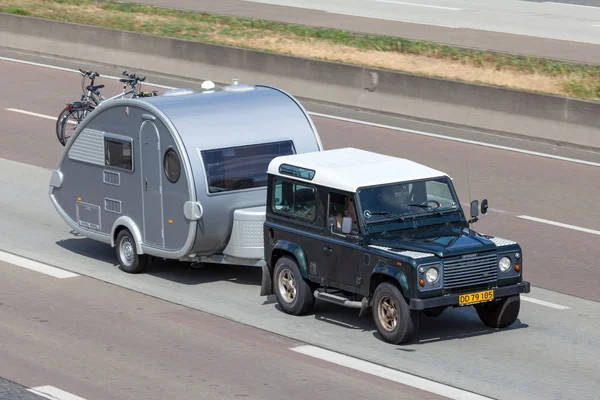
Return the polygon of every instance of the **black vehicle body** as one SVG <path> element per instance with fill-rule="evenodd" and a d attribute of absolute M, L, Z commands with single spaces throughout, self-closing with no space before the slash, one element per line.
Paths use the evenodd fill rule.
<path fill-rule="evenodd" d="M 263 268 L 261 295 L 277 294 L 277 267 L 282 259 L 289 265 L 288 271 L 299 273 L 295 300 L 286 308 L 278 297 L 285 312 L 296 314 L 306 312 L 317 298 L 342 305 L 361 309 L 361 314 L 372 305 L 376 297 L 403 298 L 406 304 L 397 304 L 396 310 L 405 320 L 410 319 L 409 326 L 384 335 L 378 324 L 378 328 L 387 341 L 397 343 L 410 341 L 418 329 L 419 312 L 436 317 L 447 307 L 474 306 L 483 322 L 491 327 L 504 327 L 513 323 L 519 311 L 519 294 L 530 292 L 530 283 L 523 280 L 523 258 L 521 246 L 516 242 L 478 233 L 469 226 L 478 219 L 479 203 L 475 200 L 471 205 L 471 220 L 467 220 L 461 206 L 450 212 L 439 213 L 427 211 L 403 220 L 391 217 L 380 224 L 368 226 L 362 217 L 355 232 L 348 233 L 335 232 L 332 226 L 334 221 L 328 218 L 330 195 L 356 196 L 359 200 L 360 189 L 355 193 L 342 191 L 312 183 L 299 177 L 283 177 L 269 174 L 264 232 L 264 248 L 266 264 Z M 274 208 L 275 179 L 301 185 L 306 188 L 305 193 L 316 193 L 316 208 L 310 219 L 279 212 Z M 426 278 L 427 268 L 437 267 L 438 279 L 432 284 Z M 500 272 L 499 260 L 505 256 L 511 260 L 509 271 Z M 396 292 L 376 296 L 379 287 L 386 282 L 386 290 Z M 357 200 L 357 215 L 363 215 L 363 204 Z M 481 208 L 482 215 L 487 213 L 487 201 L 483 200 Z M 457 198 L 449 178 L 449 186 Z"/>

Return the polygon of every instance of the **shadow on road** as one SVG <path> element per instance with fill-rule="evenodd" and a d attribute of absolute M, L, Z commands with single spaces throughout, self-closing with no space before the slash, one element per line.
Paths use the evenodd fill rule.
<path fill-rule="evenodd" d="M 262 274 L 261 268 L 244 266 L 215 264 L 204 264 L 192 267 L 191 264 L 177 261 L 156 259 L 154 262 L 150 263 L 142 274 L 148 275 L 186 285 L 195 285 L 213 282 L 225 281 L 247 285 L 256 285 L 260 286 Z M 106 263 L 117 268 L 118 264 L 115 249 L 109 245 L 84 237 L 67 239 L 56 242 L 62 248 L 78 255 Z"/>
<path fill-rule="evenodd" d="M 493 329 L 488 327 L 481 322 L 473 307 L 446 309 L 441 316 L 431 318 L 421 313 L 419 330 L 412 342 L 402 345 L 398 345 L 397 350 L 411 352 L 416 350 L 415 346 L 444 341 L 464 339 L 488 335 L 508 334 L 512 330 L 528 328 L 528 324 L 523 324 L 519 319 L 512 325 L 504 329 Z M 321 322 L 361 332 L 370 332 L 376 339 L 384 341 L 377 331 L 370 308 L 361 318 L 358 309 L 351 309 L 317 300 L 313 309 L 308 315 Z M 272 299 L 271 303 L 277 303 L 274 295 Z M 276 304 L 275 308 L 282 312 L 281 308 Z"/>

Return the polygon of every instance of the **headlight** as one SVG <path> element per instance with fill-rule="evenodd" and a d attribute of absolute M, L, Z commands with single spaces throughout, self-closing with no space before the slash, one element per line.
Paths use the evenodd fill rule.
<path fill-rule="evenodd" d="M 499 262 L 500 271 L 505 272 L 509 270 L 511 266 L 511 262 L 509 258 L 507 257 L 502 257 Z"/>
<path fill-rule="evenodd" d="M 429 283 L 434 283 L 437 281 L 438 277 L 438 272 L 436 268 L 432 267 L 433 268 L 429 268 L 426 273 L 426 278 Z"/>

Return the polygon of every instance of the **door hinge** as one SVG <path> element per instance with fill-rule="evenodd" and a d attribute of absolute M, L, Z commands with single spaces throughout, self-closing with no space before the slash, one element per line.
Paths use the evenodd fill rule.
<path fill-rule="evenodd" d="M 356 279 L 356 283 L 358 286 L 362 285 L 363 280 L 361 279 L 363 278 L 357 277 Z"/>

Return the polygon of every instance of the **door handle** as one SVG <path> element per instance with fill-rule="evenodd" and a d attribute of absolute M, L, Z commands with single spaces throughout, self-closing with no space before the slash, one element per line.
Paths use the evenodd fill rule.
<path fill-rule="evenodd" d="M 333 249 L 331 247 L 327 246 L 323 248 L 325 254 L 327 255 L 331 255 L 333 251 Z"/>

